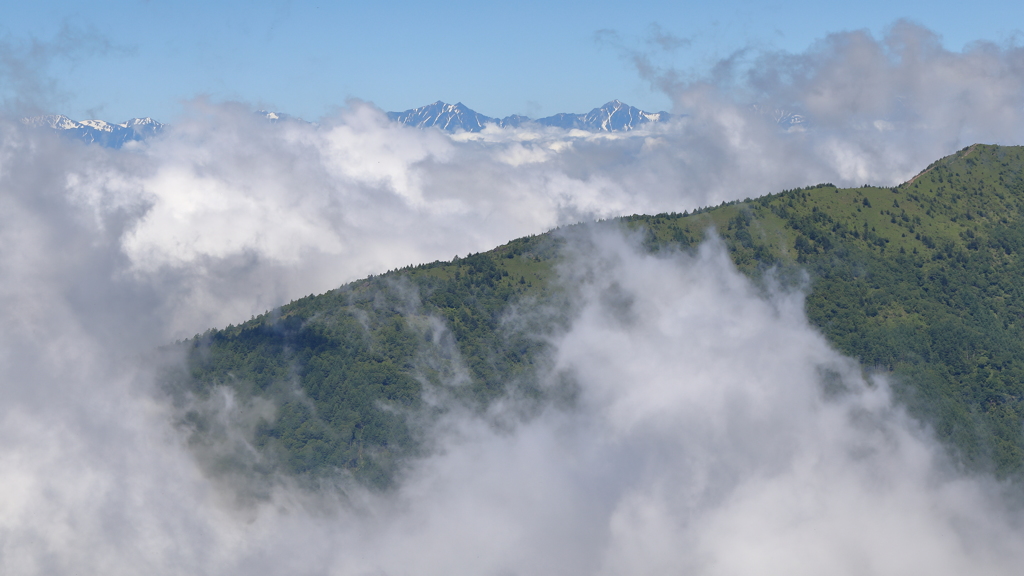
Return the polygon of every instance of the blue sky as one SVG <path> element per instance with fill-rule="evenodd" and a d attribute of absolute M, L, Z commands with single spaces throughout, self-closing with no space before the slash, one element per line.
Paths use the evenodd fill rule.
<path fill-rule="evenodd" d="M 616 97 L 648 110 L 671 108 L 668 97 L 649 87 L 624 55 L 626 51 L 643 51 L 658 65 L 696 76 L 706 72 L 716 61 L 739 49 L 803 51 L 827 33 L 866 28 L 878 38 L 897 18 L 907 18 L 940 34 L 947 49 L 958 50 L 978 39 L 1004 44 L 1020 42 L 1024 2 L 861 2 L 827 6 L 812 2 L 603 2 L 442 2 L 198 2 L 188 1 L 30 2 L 7 7 L 0 25 L 1 81 L 14 86 L 11 75 L 31 73 L 39 111 L 60 112 L 78 119 L 95 117 L 115 121 L 143 115 L 171 122 L 181 112 L 181 102 L 205 95 L 216 101 L 237 100 L 315 120 L 353 97 L 370 101 L 386 110 L 402 110 L 438 100 L 459 101 L 491 117 L 521 112 L 535 117 L 564 111 L 583 112 Z"/>

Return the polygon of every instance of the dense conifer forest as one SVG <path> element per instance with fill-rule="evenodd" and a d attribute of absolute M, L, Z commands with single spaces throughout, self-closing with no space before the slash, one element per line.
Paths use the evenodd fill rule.
<path fill-rule="evenodd" d="M 386 487 L 395 480 L 403 457 L 428 450 L 417 431 L 453 403 L 483 413 L 490 402 L 507 394 L 537 402 L 572 402 L 571 382 L 559 387 L 537 382 L 551 356 L 546 335 L 569 321 L 572 311 L 556 272 L 567 236 L 587 227 L 621 227 L 640 235 L 648 251 L 692 250 L 709 234 L 720 235 L 738 268 L 759 283 L 771 281 L 807 286 L 806 315 L 838 350 L 860 361 L 867 371 L 888 375 L 899 400 L 933 429 L 962 467 L 1020 481 L 1024 476 L 1024 148 L 974 145 L 932 164 L 912 180 L 894 188 L 868 187 L 844 189 L 822 184 L 689 212 L 631 216 L 611 221 L 581 225 L 516 240 L 485 253 L 395 270 L 346 285 L 329 293 L 305 297 L 239 325 L 212 330 L 176 345 L 188 356 L 184 367 L 168 371 L 167 387 L 183 407 L 181 421 L 199 450 L 213 429 L 202 400 L 228 388 L 243 406 L 265 398 L 275 407 L 251 429 L 251 441 L 261 456 L 243 462 L 229 453 L 211 457 L 212 466 L 270 472 L 283 470 L 306 479 L 341 469 L 374 486 Z"/>

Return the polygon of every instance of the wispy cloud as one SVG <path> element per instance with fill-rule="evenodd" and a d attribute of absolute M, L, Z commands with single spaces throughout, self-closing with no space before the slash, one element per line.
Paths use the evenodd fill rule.
<path fill-rule="evenodd" d="M 86 58 L 113 53 L 130 53 L 132 49 L 114 45 L 100 33 L 92 29 L 64 23 L 52 39 L 0 37 L 0 111 L 7 114 L 24 116 L 48 113 L 54 113 L 55 108 L 66 99 L 70 87 L 62 86 L 59 78 L 52 69 L 57 63 L 74 66 Z"/>

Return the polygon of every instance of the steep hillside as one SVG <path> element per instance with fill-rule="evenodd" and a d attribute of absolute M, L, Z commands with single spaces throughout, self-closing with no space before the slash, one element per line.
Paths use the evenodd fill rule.
<path fill-rule="evenodd" d="M 688 249 L 699 243 L 711 228 L 724 239 L 736 265 L 750 277 L 808 286 L 807 315 L 840 351 L 860 360 L 866 369 L 890 374 L 901 401 L 934 428 L 963 466 L 1020 479 L 1024 471 L 1024 148 L 974 145 L 934 163 L 911 181 L 895 188 L 840 189 L 824 184 L 681 214 L 638 215 L 588 226 L 622 226 L 642 232 L 648 250 Z M 251 428 L 251 438 L 263 455 L 246 459 L 230 451 L 205 450 L 212 466 L 225 470 L 270 471 L 283 469 L 309 478 L 328 470 L 345 469 L 371 484 L 388 485 L 402 456 L 431 448 L 418 441 L 417 429 L 452 398 L 480 411 L 503 393 L 546 401 L 572 402 L 572 387 L 539 387 L 536 369 L 548 361 L 546 340 L 535 336 L 557 328 L 572 316 L 552 272 L 566 237 L 581 227 L 516 240 L 486 253 L 398 270 L 347 285 L 327 294 L 304 298 L 243 324 L 210 331 L 187 342 L 188 367 L 169 376 L 168 385 L 183 409 L 183 422 L 200 452 L 214 443 L 210 399 L 217 390 L 231 389 L 242 404 L 261 398 L 273 399 L 277 411 Z"/>

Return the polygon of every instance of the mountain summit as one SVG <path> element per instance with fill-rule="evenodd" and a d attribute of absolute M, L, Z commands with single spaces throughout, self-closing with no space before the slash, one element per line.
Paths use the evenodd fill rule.
<path fill-rule="evenodd" d="M 514 115 L 499 119 L 485 116 L 467 107 L 463 103 L 449 104 L 440 101 L 421 107 L 399 112 L 389 112 L 388 116 L 391 120 L 420 128 L 436 127 L 451 133 L 462 131 L 471 132 L 479 132 L 489 125 L 495 125 L 499 127 L 518 127 L 532 123 L 540 126 L 582 130 L 598 132 L 628 131 L 649 123 L 668 121 L 672 116 L 666 112 L 646 112 L 617 100 L 614 100 L 583 114 L 563 113 L 535 120 L 521 115 Z"/>
<path fill-rule="evenodd" d="M 537 120 L 537 123 L 546 126 L 555 126 L 567 129 L 578 129 L 601 132 L 622 131 L 631 130 L 641 125 L 654 122 L 663 122 L 670 119 L 671 115 L 665 112 L 650 113 L 624 103 L 618 100 L 613 100 L 599 108 L 595 108 L 585 114 L 569 114 L 563 113 Z"/>
<path fill-rule="evenodd" d="M 437 127 L 449 132 L 465 131 L 476 132 L 480 131 L 488 124 L 501 123 L 501 121 L 480 114 L 470 109 L 460 102 L 455 104 L 448 104 L 441 101 L 437 101 L 428 105 L 400 112 L 387 112 L 388 119 L 419 128 Z"/>
<path fill-rule="evenodd" d="M 120 148 L 128 141 L 138 141 L 156 135 L 164 129 L 165 125 L 150 118 L 134 118 L 120 124 L 115 124 L 100 120 L 75 121 L 63 115 L 47 115 L 22 119 L 24 123 L 29 126 L 52 129 L 87 143 L 97 143 L 108 148 Z"/>

